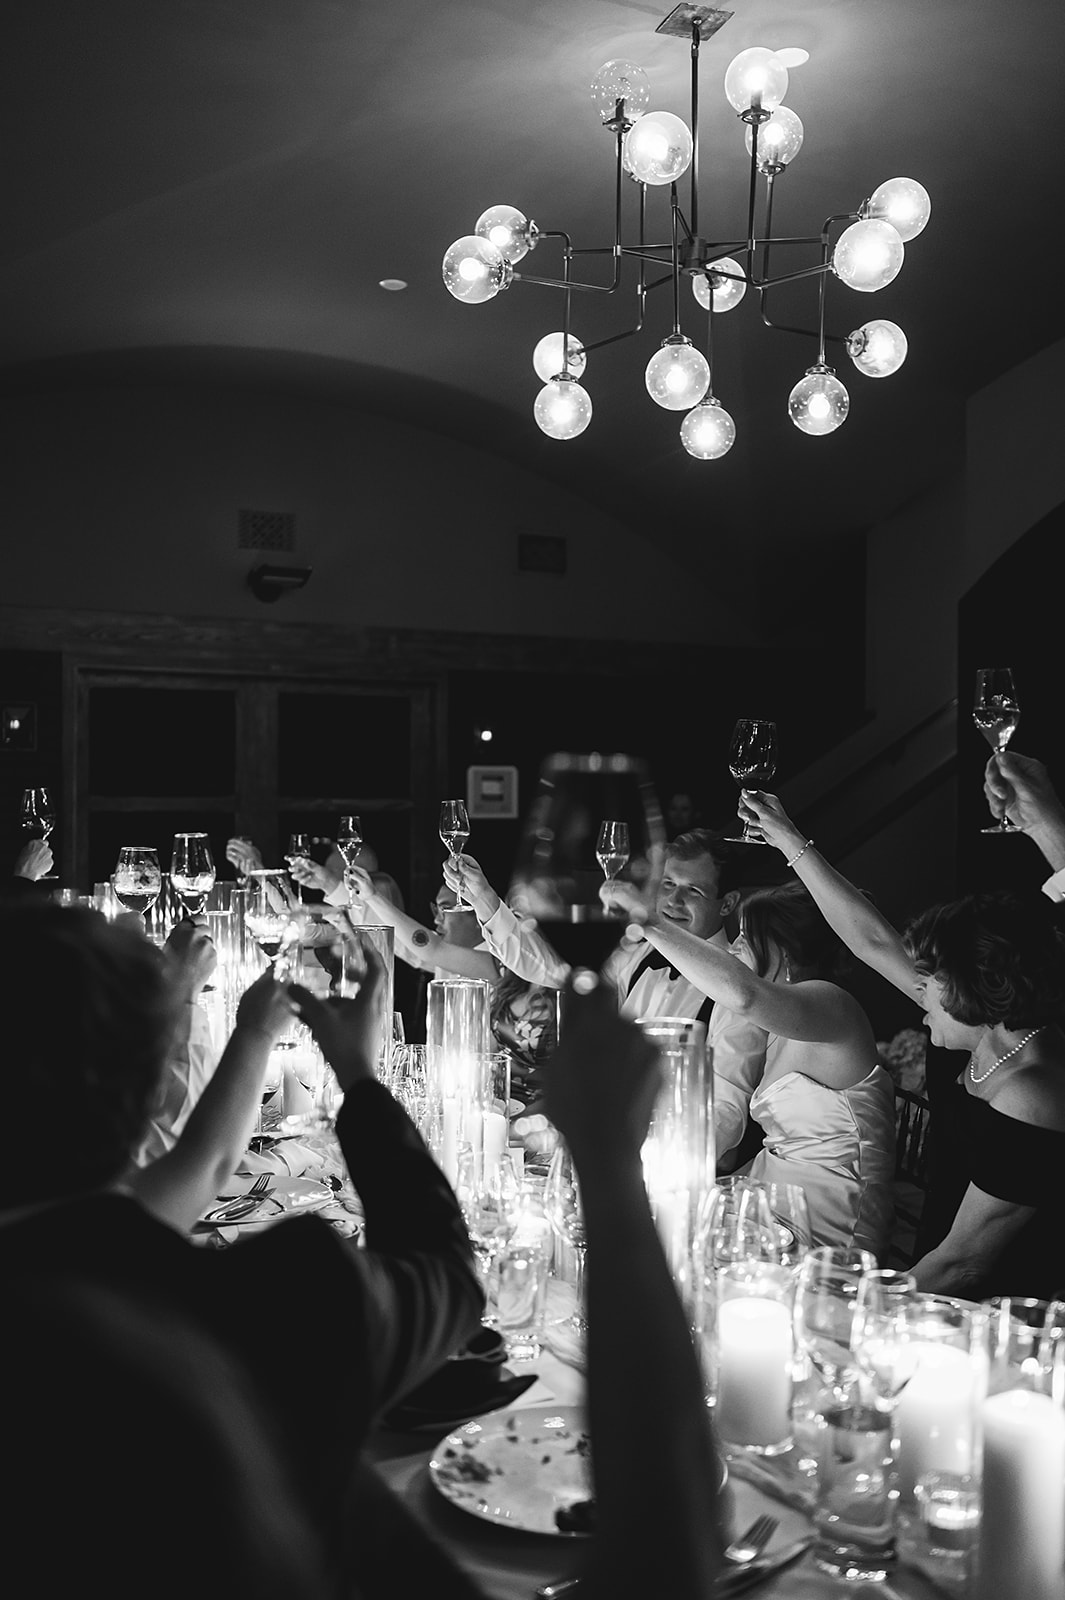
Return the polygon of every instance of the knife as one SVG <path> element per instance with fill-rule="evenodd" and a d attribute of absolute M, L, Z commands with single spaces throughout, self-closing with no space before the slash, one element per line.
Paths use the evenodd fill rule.
<path fill-rule="evenodd" d="M 761 1556 L 721 1575 L 713 1588 L 713 1600 L 725 1600 L 744 1591 L 800 1558 L 814 1541 L 814 1535 L 808 1535 L 776 1551 Z M 542 1586 L 536 1590 L 536 1600 L 566 1600 L 577 1592 L 581 1585 L 580 1576 L 561 1580 Z"/>

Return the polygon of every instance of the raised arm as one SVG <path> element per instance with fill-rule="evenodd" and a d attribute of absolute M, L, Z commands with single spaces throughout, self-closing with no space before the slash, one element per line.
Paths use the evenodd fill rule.
<path fill-rule="evenodd" d="M 1065 808 L 1050 781 L 1043 762 L 1012 751 L 991 755 L 985 770 L 985 792 L 992 814 L 999 819 L 1005 814 L 1013 825 L 1028 834 L 1056 874 L 1065 868 Z"/>
<path fill-rule="evenodd" d="M 722 1564 L 722 1536 L 717 1502 L 720 1473 L 703 1395 L 703 1382 L 687 1324 L 649 1207 L 640 1154 L 661 1080 L 657 1053 L 638 1028 L 617 1016 L 613 997 L 601 988 L 597 994 L 571 1001 L 563 1043 L 545 1070 L 545 1107 L 567 1142 L 579 1170 L 588 1249 L 588 1401 L 597 1522 L 583 1586 L 590 1600 L 626 1595 L 669 1596 L 671 1600 L 706 1600 Z M 638 1394 L 640 1422 L 633 1427 L 632 1400 Z"/>
<path fill-rule="evenodd" d="M 500 979 L 497 963 L 489 952 L 470 949 L 447 940 L 418 922 L 379 891 L 369 873 L 357 866 L 348 870 L 347 878 L 352 897 L 366 907 L 371 916 L 394 929 L 397 941 L 412 950 L 421 964 L 431 967 L 440 967 L 459 976 L 486 980 L 494 984 Z"/>
<path fill-rule="evenodd" d="M 126 1184 L 148 1210 L 178 1229 L 188 1230 L 232 1175 L 254 1129 L 269 1052 L 295 1010 L 287 991 L 267 971 L 246 991 L 239 1005 L 235 1027 L 211 1079 L 202 1092 L 173 1148 L 130 1176 Z"/>
<path fill-rule="evenodd" d="M 534 985 L 549 988 L 564 988 L 571 969 L 532 924 L 518 918 L 492 887 L 475 859 L 467 855 L 459 855 L 454 866 L 446 862 L 443 871 L 444 880 L 453 891 L 473 907 L 487 945 L 503 966 Z"/>
<path fill-rule="evenodd" d="M 739 809 L 740 818 L 758 827 L 769 844 L 776 846 L 810 893 L 829 925 L 853 954 L 913 1000 L 921 1004 L 922 980 L 900 934 L 854 884 L 833 868 L 787 816 L 776 796 L 759 791 L 743 791 Z"/>

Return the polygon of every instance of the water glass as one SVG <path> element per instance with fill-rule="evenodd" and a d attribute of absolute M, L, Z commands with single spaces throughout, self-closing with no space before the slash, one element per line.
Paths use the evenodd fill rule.
<path fill-rule="evenodd" d="M 915 1494 L 928 1549 L 933 1556 L 964 1561 L 972 1548 L 980 1519 L 980 1494 L 972 1475 L 935 1471 L 922 1474 L 916 1485 Z"/>
<path fill-rule="evenodd" d="M 518 1194 L 517 1221 L 512 1235 L 502 1243 L 497 1251 L 489 1311 L 505 1342 L 508 1361 L 535 1360 L 541 1353 L 547 1294 L 554 1249 L 551 1225 L 545 1213 L 542 1184 L 523 1184 Z"/>
<path fill-rule="evenodd" d="M 896 1564 L 896 1492 L 893 1486 L 894 1445 L 891 1415 L 881 1409 L 863 1404 L 855 1393 L 849 1400 L 831 1404 L 824 1414 L 825 1425 L 820 1435 L 813 1520 L 817 1536 L 812 1553 L 816 1566 L 836 1577 L 851 1580 L 883 1581 Z"/>

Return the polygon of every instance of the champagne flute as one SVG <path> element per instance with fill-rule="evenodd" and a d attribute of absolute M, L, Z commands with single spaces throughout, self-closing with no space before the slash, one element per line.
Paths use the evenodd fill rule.
<path fill-rule="evenodd" d="M 23 789 L 20 812 L 22 829 L 32 837 L 47 840 L 54 828 L 56 817 L 54 803 L 50 789 L 44 786 Z"/>
<path fill-rule="evenodd" d="M 350 890 L 349 872 L 356 864 L 363 845 L 363 837 L 360 817 L 353 814 L 346 814 L 341 816 L 336 842 L 339 851 L 344 862 L 344 872 L 345 886 Z"/>
<path fill-rule="evenodd" d="M 1005 751 L 1019 723 L 1021 712 L 1011 672 L 1009 668 L 979 668 L 976 677 L 973 716 L 974 725 L 983 735 L 995 753 L 1000 754 Z M 999 822 L 980 830 L 984 834 L 1020 833 L 1004 812 Z"/>
<path fill-rule="evenodd" d="M 464 802 L 460 799 L 441 801 L 439 820 L 439 836 L 449 852 L 450 863 L 454 869 L 457 855 L 461 852 L 468 840 L 470 831 L 467 811 Z M 457 895 L 455 909 L 470 909 L 461 896 Z"/>
<path fill-rule="evenodd" d="M 170 880 L 173 889 L 180 899 L 189 915 L 202 914 L 208 896 L 216 881 L 216 872 L 207 834 L 203 832 L 182 832 L 174 835 Z"/>
<path fill-rule="evenodd" d="M 735 724 L 730 741 L 729 764 L 731 775 L 741 789 L 765 789 L 772 783 L 777 767 L 776 722 L 759 719 L 739 719 Z M 745 823 L 742 835 L 730 842 L 764 845 L 767 841 L 751 834 L 750 824 Z"/>
<path fill-rule="evenodd" d="M 310 859 L 310 836 L 306 833 L 292 833 L 289 838 L 285 856 L 291 870 L 297 860 L 304 859 Z M 297 883 L 296 888 L 296 895 L 297 903 L 302 904 L 302 890 L 301 885 Z"/>
<path fill-rule="evenodd" d="M 122 846 L 120 850 L 112 881 L 114 896 L 126 910 L 140 915 L 143 919 L 159 897 L 162 886 L 162 876 L 156 848 L 141 846 Z"/>
<path fill-rule="evenodd" d="M 513 1166 L 508 1160 L 486 1168 L 482 1154 L 466 1145 L 459 1150 L 455 1189 L 473 1248 L 486 1297 L 490 1296 L 492 1272 L 496 1257 L 515 1232 L 519 1218 L 519 1190 Z M 486 1315 L 485 1322 L 491 1322 L 491 1317 Z"/>
<path fill-rule="evenodd" d="M 615 880 L 629 860 L 630 848 L 629 828 L 627 822 L 615 820 L 604 820 L 600 826 L 596 851 L 597 859 L 607 881 Z"/>

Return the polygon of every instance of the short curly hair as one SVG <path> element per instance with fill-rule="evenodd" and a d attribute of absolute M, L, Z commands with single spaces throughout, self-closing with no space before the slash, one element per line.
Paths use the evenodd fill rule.
<path fill-rule="evenodd" d="M 1065 941 L 1058 929 L 1050 903 L 1040 895 L 1025 896 L 1003 891 L 977 894 L 930 908 L 913 920 L 904 933 L 907 946 L 919 969 L 937 977 L 943 986 L 942 1004 L 948 1015 L 968 1026 L 1001 1026 L 1011 1032 L 1035 1028 L 1061 1020 L 1065 1011 Z"/>
<path fill-rule="evenodd" d="M 0 961 L 9 1012 L 22 1020 L 19 1051 L 10 1058 L 4 1086 L 6 1121 L 20 1131 L 0 1166 L 0 1206 L 15 1206 L 98 1188 L 112 1182 L 127 1166 L 141 1135 L 173 1042 L 178 1007 L 170 980 L 156 949 L 136 930 L 110 923 L 94 910 L 17 902 L 0 908 Z"/>

